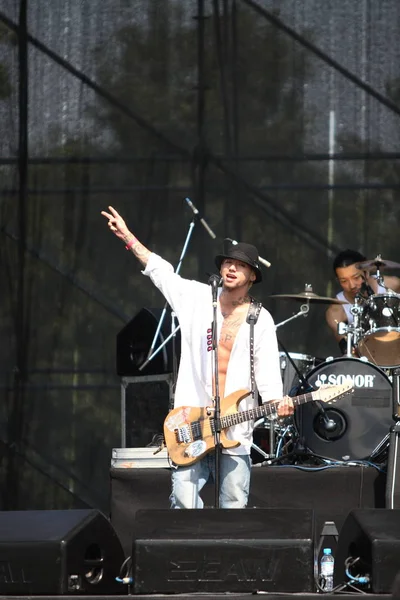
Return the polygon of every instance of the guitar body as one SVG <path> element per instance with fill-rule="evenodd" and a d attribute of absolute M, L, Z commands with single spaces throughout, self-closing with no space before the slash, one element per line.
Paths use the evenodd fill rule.
<path fill-rule="evenodd" d="M 176 464 L 180 466 L 188 466 L 198 461 L 215 448 L 215 442 L 213 426 L 214 422 L 214 407 L 195 407 L 183 406 L 176 408 L 169 412 L 164 422 L 164 437 L 170 458 Z M 251 393 L 247 390 L 239 390 L 222 399 L 220 403 L 221 416 L 237 415 L 239 402 Z M 223 448 L 231 448 L 236 447 L 241 443 L 228 438 L 225 430 L 221 429 L 220 436 L 220 443 Z"/>

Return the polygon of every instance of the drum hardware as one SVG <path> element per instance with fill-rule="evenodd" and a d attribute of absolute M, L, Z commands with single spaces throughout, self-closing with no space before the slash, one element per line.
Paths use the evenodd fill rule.
<path fill-rule="evenodd" d="M 308 304 L 310 302 L 316 303 L 331 304 L 347 304 L 346 301 L 339 300 L 336 298 L 332 298 L 318 295 L 313 292 L 312 285 L 306 283 L 304 292 L 292 294 L 280 294 L 272 295 L 269 297 L 274 298 L 290 299 L 299 300 L 306 300 Z"/>
<path fill-rule="evenodd" d="M 275 325 L 276 329 L 301 316 L 307 317 L 309 310 L 309 303 L 301 305 L 299 312 L 293 315 L 287 319 Z"/>
<path fill-rule="evenodd" d="M 381 279 L 380 272 L 381 270 L 392 269 L 400 269 L 400 263 L 383 259 L 379 253 L 374 259 L 362 262 L 357 267 L 362 270 L 366 270 L 371 272 L 376 270 L 377 276 L 378 279 L 378 271 Z"/>
<path fill-rule="evenodd" d="M 396 368 L 392 370 L 391 377 L 393 386 L 392 405 L 392 412 L 393 420 L 396 422 L 400 421 L 400 368 Z"/>
<path fill-rule="evenodd" d="M 294 446 L 295 442 L 297 439 L 297 435 L 294 427 L 293 418 L 289 418 L 285 428 L 282 429 L 278 437 L 278 441 L 276 449 L 276 458 L 287 456 L 290 454 L 291 456 L 295 455 L 293 451 L 287 452 L 289 448 Z"/>
<path fill-rule="evenodd" d="M 267 453 L 258 445 L 254 442 L 251 445 L 252 450 L 253 450 L 260 454 L 263 458 L 267 460 L 275 457 L 275 454 L 271 454 Z"/>
<path fill-rule="evenodd" d="M 369 460 L 376 463 L 382 462 L 386 459 L 389 445 L 390 433 L 388 433 L 371 453 Z"/>
<path fill-rule="evenodd" d="M 270 453 L 266 453 L 262 448 L 253 441 L 252 445 L 252 449 L 259 453 L 264 459 L 270 459 L 275 457 L 275 452 L 274 454 L 276 440 L 275 439 L 275 432 L 279 430 L 280 426 L 277 416 L 275 416 L 270 418 L 264 417 L 255 421 L 254 425 L 254 429 L 261 428 L 268 429 L 269 433 L 269 443 Z"/>
<path fill-rule="evenodd" d="M 281 375 L 283 383 L 283 395 L 293 396 L 297 390 L 302 376 L 304 376 L 316 366 L 324 360 L 322 359 L 305 354 L 288 352 L 285 350 L 279 351 Z M 282 344 L 279 345 L 283 348 Z"/>
<path fill-rule="evenodd" d="M 304 291 L 300 293 L 271 295 L 270 298 L 277 298 L 307 301 L 300 306 L 299 311 L 287 319 L 275 325 L 276 330 L 277 329 L 297 318 L 301 316 L 306 317 L 310 309 L 310 303 L 337 304 L 346 304 L 346 302 L 333 298 L 321 296 L 313 292 L 312 285 L 306 282 Z M 284 347 L 282 343 L 278 340 L 279 345 L 281 346 L 287 359 L 297 376 L 297 381 L 301 384 L 297 386 L 297 392 L 305 392 L 315 389 L 309 383 L 305 377 L 305 373 L 302 373 L 295 363 L 294 357 Z M 325 410 L 321 402 L 313 403 L 318 407 L 321 417 L 327 428 L 334 428 L 334 422 L 327 417 Z M 288 388 L 284 389 L 284 394 L 289 396 L 293 385 Z M 271 435 L 275 433 L 270 429 Z M 282 370 L 282 360 L 281 362 L 281 372 Z M 275 449 L 275 442 L 273 446 Z"/>
<path fill-rule="evenodd" d="M 357 343 L 357 347 L 359 354 L 365 356 L 373 363 L 383 367 L 395 367 L 400 365 L 400 295 L 389 290 L 387 293 L 372 295 L 366 302 L 363 307 L 360 318 L 360 325 L 362 333 L 359 338 Z"/>
<path fill-rule="evenodd" d="M 382 294 L 368 294 L 368 298 L 361 316 L 360 324 L 364 334 L 360 337 L 358 350 L 360 355 L 367 356 L 370 361 L 382 367 L 395 367 L 400 365 L 400 296 L 386 286 L 381 271 L 391 269 L 400 269 L 400 263 L 383 259 L 379 253 L 376 258 L 359 264 L 359 268 L 375 273 L 377 284 L 387 291 Z"/>
<path fill-rule="evenodd" d="M 400 449 L 400 421 L 396 421 L 394 425 L 391 427 L 389 439 L 389 445 L 387 465 L 386 491 L 385 494 L 385 508 L 390 509 L 395 509 L 400 508 L 399 495 L 399 486 L 400 476 L 399 469 L 400 463 L 399 459 Z"/>
<path fill-rule="evenodd" d="M 291 423 L 280 435 L 275 458 L 270 459 L 262 462 L 260 466 L 268 466 L 280 464 L 290 464 L 294 465 L 305 464 L 309 465 L 312 464 L 318 465 L 323 464 L 322 460 L 311 452 L 306 446 L 303 439 L 299 437 L 297 430 L 294 423 Z M 280 446 L 281 440 L 284 444 Z"/>
<path fill-rule="evenodd" d="M 353 356 L 353 346 L 356 347 L 358 343 L 359 339 L 361 339 L 363 331 L 360 325 L 360 321 L 361 315 L 363 308 L 361 304 L 362 300 L 358 295 L 356 295 L 354 304 L 350 309 L 353 316 L 353 322 L 354 323 L 350 324 L 343 322 L 338 323 L 337 328 L 338 334 L 346 337 L 347 347 L 346 352 L 346 356 L 351 357 Z"/>
<path fill-rule="evenodd" d="M 278 340 L 279 345 L 283 348 L 284 354 L 289 361 L 294 370 L 297 375 L 297 380 L 298 384 L 294 390 L 291 384 L 291 389 L 287 390 L 284 389 L 284 394 L 289 395 L 296 395 L 300 392 L 305 393 L 316 389 L 308 382 L 306 373 L 302 373 L 295 362 L 295 355 L 291 355 L 285 348 L 282 343 Z M 327 430 L 332 430 L 335 426 L 334 421 L 328 417 L 322 402 L 314 401 L 314 405 L 318 408 L 321 417 L 321 421 Z M 303 355 L 296 355 L 298 356 L 305 356 Z"/>
<path fill-rule="evenodd" d="M 387 476 L 386 480 L 385 507 L 389 509 L 395 509 L 400 508 L 399 494 L 400 478 L 400 472 L 399 468 L 400 464 L 400 378 L 400 368 L 395 368 L 392 373 L 393 386 L 392 405 L 392 415 L 395 422 L 390 429 L 388 445 Z"/>

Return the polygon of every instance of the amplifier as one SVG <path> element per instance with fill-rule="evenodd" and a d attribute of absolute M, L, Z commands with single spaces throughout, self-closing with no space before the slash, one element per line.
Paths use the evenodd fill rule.
<path fill-rule="evenodd" d="M 151 447 L 133 448 L 115 448 L 112 450 L 111 467 L 114 468 L 124 468 L 128 469 L 139 468 L 170 468 L 167 450 L 164 446 L 161 451 L 156 445 Z"/>

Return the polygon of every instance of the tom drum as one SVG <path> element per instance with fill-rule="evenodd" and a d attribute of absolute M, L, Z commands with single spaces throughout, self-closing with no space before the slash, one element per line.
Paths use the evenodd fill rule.
<path fill-rule="evenodd" d="M 400 295 L 392 293 L 386 294 L 378 294 L 370 297 L 363 308 L 361 316 L 361 326 L 363 333 L 361 339 L 358 344 L 358 350 L 360 355 L 365 357 L 370 361 L 380 366 L 387 367 L 400 365 Z"/>

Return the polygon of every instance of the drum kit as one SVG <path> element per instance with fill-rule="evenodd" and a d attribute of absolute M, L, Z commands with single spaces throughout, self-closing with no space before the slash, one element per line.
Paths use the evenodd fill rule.
<path fill-rule="evenodd" d="M 339 400 L 335 405 L 325 408 L 319 403 L 308 403 L 297 408 L 293 418 L 281 420 L 276 419 L 264 424 L 255 424 L 269 430 L 269 454 L 261 452 L 269 464 L 286 459 L 282 449 L 286 449 L 287 457 L 296 456 L 296 446 L 306 450 L 303 456 L 338 462 L 366 461 L 380 464 L 387 460 L 390 429 L 400 418 L 399 398 L 400 350 L 400 295 L 387 288 L 381 272 L 390 269 L 400 269 L 400 263 L 383 260 L 379 254 L 375 259 L 363 262 L 358 268 L 373 275 L 383 293 L 374 293 L 369 287 L 369 294 L 358 294 L 350 310 L 353 317 L 353 323 L 338 323 L 338 333 L 346 339 L 347 352 L 342 356 L 320 359 L 307 355 L 284 351 L 279 354 L 284 394 L 294 396 L 324 385 L 352 382 L 354 391 L 351 395 Z M 311 304 L 348 304 L 344 301 L 315 294 L 308 283 L 302 293 L 274 295 L 270 297 L 304 302 L 299 312 L 276 326 L 277 329 L 298 316 L 307 316 Z"/>

